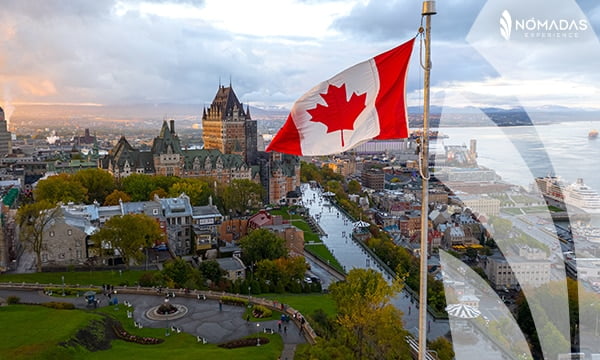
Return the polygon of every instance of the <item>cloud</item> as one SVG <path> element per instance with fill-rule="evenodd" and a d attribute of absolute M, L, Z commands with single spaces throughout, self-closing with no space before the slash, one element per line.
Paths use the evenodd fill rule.
<path fill-rule="evenodd" d="M 410 0 L 392 0 L 390 1 L 369 1 L 363 4 L 357 4 L 349 15 L 335 21 L 333 26 L 342 31 L 348 31 L 363 37 L 378 40 L 397 40 L 416 33 L 420 25 L 422 6 L 422 2 Z M 482 2 L 478 0 L 450 0 L 448 1 L 436 1 L 436 7 L 439 15 L 432 17 L 432 25 L 435 30 L 434 39 L 463 41 L 470 27 L 480 10 Z"/>
<path fill-rule="evenodd" d="M 0 20 L 0 78 L 8 89 L 13 102 L 102 103 L 159 103 L 164 102 L 210 104 L 219 83 L 228 84 L 230 79 L 241 101 L 255 105 L 290 106 L 300 96 L 318 83 L 355 64 L 398 45 L 415 35 L 420 22 L 421 3 L 410 0 L 385 1 L 381 0 L 257 0 L 253 2 L 139 0 L 75 1 L 45 0 L 4 0 Z M 479 0 L 437 1 L 438 15 L 433 17 L 432 84 L 438 88 L 451 84 L 468 84 L 500 76 L 490 63 L 465 40 L 468 32 L 484 3 Z M 546 51 L 539 49 L 520 58 L 516 64 L 541 78 L 557 72 L 548 66 L 548 56 L 556 64 L 570 64 L 562 71 L 577 76 L 585 73 L 595 61 L 590 51 L 580 52 L 580 63 L 569 63 L 572 53 Z M 419 68 L 419 47 L 416 43 L 408 79 L 408 92 L 417 99 L 422 85 L 423 72 Z M 598 23 L 600 6 L 590 0 L 580 0 L 591 22 Z"/>

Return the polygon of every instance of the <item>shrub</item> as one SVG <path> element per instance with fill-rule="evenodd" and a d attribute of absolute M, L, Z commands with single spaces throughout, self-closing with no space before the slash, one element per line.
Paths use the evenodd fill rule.
<path fill-rule="evenodd" d="M 252 338 L 247 338 L 234 340 L 221 344 L 217 345 L 223 348 L 232 349 L 241 347 L 256 346 L 257 344 L 257 339 L 260 339 L 260 344 L 266 344 L 270 342 L 268 338 L 264 337 L 257 338 L 251 337 Z"/>
<path fill-rule="evenodd" d="M 45 302 L 47 303 L 42 303 L 42 307 L 43 306 L 50 308 L 61 310 L 70 310 L 75 309 L 75 308 L 74 304 L 70 303 L 62 302 Z"/>
<path fill-rule="evenodd" d="M 60 287 L 44 287 L 44 294 L 52 296 L 62 296 L 64 290 L 65 296 L 82 296 L 85 292 L 90 291 L 95 291 L 93 292 L 99 291 L 95 288 L 86 288 L 78 287 L 80 288 L 68 287 L 64 288 Z"/>
<path fill-rule="evenodd" d="M 246 306 L 248 305 L 248 301 L 247 299 L 239 298 L 231 296 L 222 296 L 220 300 L 224 303 L 222 304 L 241 306 Z"/>
<path fill-rule="evenodd" d="M 11 305 L 12 304 L 18 304 L 20 302 L 20 298 L 17 296 L 9 296 L 7 299 L 7 304 Z"/>
<path fill-rule="evenodd" d="M 157 285 L 154 280 L 154 273 L 150 272 L 145 272 L 140 276 L 139 281 L 139 285 L 145 287 L 151 287 Z"/>
<path fill-rule="evenodd" d="M 272 316 L 272 311 L 269 309 L 261 305 L 255 304 L 252 309 L 252 313 L 255 318 L 268 318 Z"/>
<path fill-rule="evenodd" d="M 112 328 L 116 336 L 120 339 L 129 342 L 145 345 L 149 345 L 160 344 L 165 340 L 151 337 L 143 337 L 135 335 L 129 333 L 122 327 L 121 323 L 117 323 L 113 324 Z"/>

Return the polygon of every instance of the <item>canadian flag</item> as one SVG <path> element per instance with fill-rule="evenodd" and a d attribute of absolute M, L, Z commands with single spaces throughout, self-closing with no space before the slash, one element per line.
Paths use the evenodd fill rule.
<path fill-rule="evenodd" d="M 266 150 L 296 155 L 328 155 L 347 151 L 370 139 L 395 139 L 408 137 L 408 121 L 405 96 L 408 67 L 415 39 L 408 42 L 347 69 L 314 87 L 296 101 L 284 125 L 274 137 Z"/>

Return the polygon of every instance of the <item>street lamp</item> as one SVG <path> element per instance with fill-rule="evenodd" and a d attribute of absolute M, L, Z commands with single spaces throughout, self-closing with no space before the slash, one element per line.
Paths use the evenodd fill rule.
<path fill-rule="evenodd" d="M 260 331 L 259 326 L 260 328 L 260 323 L 257 323 L 257 345 L 255 346 L 260 346 Z"/>
<path fill-rule="evenodd" d="M 165 336 L 169 336 L 170 335 L 169 328 L 169 316 L 168 318 L 169 312 L 168 313 L 169 305 L 169 300 L 170 299 L 166 298 L 164 300 L 164 308 L 167 309 L 166 313 L 166 327 Z"/>
<path fill-rule="evenodd" d="M 64 274 L 62 277 L 62 296 L 65 296 L 65 285 Z"/>

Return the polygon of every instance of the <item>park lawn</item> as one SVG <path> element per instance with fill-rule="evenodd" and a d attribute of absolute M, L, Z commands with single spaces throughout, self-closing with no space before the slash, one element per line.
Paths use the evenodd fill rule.
<path fill-rule="evenodd" d="M 304 234 L 304 239 L 305 243 L 311 243 L 309 242 L 316 243 L 322 243 L 322 241 L 320 237 L 317 234 L 306 232 Z"/>
<path fill-rule="evenodd" d="M 263 294 L 258 296 L 274 300 L 290 306 L 303 314 L 308 315 L 312 314 L 316 309 L 321 309 L 329 316 L 335 316 L 337 313 L 335 303 L 329 294 Z"/>
<path fill-rule="evenodd" d="M 0 282 L 8 282 L 19 283 L 23 282 L 30 283 L 49 284 L 62 285 L 62 277 L 64 276 L 65 284 L 85 286 L 92 285 L 100 286 L 103 284 L 110 284 L 114 286 L 123 285 L 133 286 L 138 282 L 141 276 L 146 271 L 138 270 L 123 270 L 120 272 L 117 270 L 106 270 L 102 271 L 83 271 L 61 272 L 49 272 L 18 274 L 0 274 Z"/>
<path fill-rule="evenodd" d="M 127 360 L 140 358 L 163 360 L 167 358 L 198 358 L 240 360 L 263 359 L 276 359 L 283 351 L 283 342 L 279 334 L 268 335 L 261 332 L 260 337 L 269 337 L 270 343 L 265 345 L 230 349 L 219 348 L 216 344 L 198 344 L 196 337 L 190 334 L 176 334 L 166 337 L 164 328 L 150 328 L 136 329 L 126 315 L 127 307 L 121 305 L 117 307 L 109 306 L 101 308 L 95 311 L 106 313 L 120 321 L 126 331 L 135 335 L 162 338 L 166 341 L 157 345 L 141 345 L 113 339 L 111 349 L 91 352 L 81 347 L 64 347 L 57 344 L 67 341 L 75 335 L 78 329 L 85 327 L 91 320 L 102 318 L 94 311 L 70 310 L 59 310 L 33 305 L 11 305 L 0 308 L 0 332 L 3 336 L 0 345 L 0 359 L 58 359 L 62 360 L 75 359 L 122 359 Z"/>
<path fill-rule="evenodd" d="M 141 329 L 135 328 L 131 319 L 127 319 L 127 307 L 122 304 L 118 306 L 108 306 L 100 308 L 96 311 L 103 312 L 118 319 L 126 331 L 135 335 L 166 339 L 162 344 L 152 345 L 141 345 L 118 340 L 113 340 L 111 349 L 102 351 L 87 353 L 85 359 L 122 359 L 127 360 L 141 358 L 162 360 L 170 358 L 180 359 L 197 358 L 238 360 L 261 359 L 276 359 L 281 353 L 283 349 L 283 342 L 279 334 L 268 335 L 261 332 L 260 337 L 269 337 L 270 343 L 266 345 L 228 349 L 221 348 L 214 344 L 204 344 L 198 343 L 196 337 L 190 334 L 184 333 L 179 334 L 173 333 L 169 336 L 165 336 L 165 329 L 145 327 Z"/>
<path fill-rule="evenodd" d="M 0 358 L 5 359 L 67 359 L 72 358 L 80 349 L 67 348 L 56 345 L 61 342 L 66 341 L 74 335 L 78 329 L 85 326 L 93 319 L 99 319 L 98 315 L 88 312 L 76 310 L 59 310 L 47 308 L 42 306 L 24 305 L 11 305 L 0 307 L 0 334 L 2 334 L 2 341 L 0 341 Z"/>
<path fill-rule="evenodd" d="M 304 249 L 310 253 L 316 256 L 328 264 L 342 273 L 346 273 L 345 272 L 342 266 L 330 251 L 324 244 L 305 244 Z"/>
<path fill-rule="evenodd" d="M 282 207 L 284 208 L 271 210 L 268 212 L 274 215 L 278 215 L 282 216 L 284 220 L 295 220 L 302 219 L 302 216 L 297 214 L 289 214 L 287 208 L 288 207 Z"/>
<path fill-rule="evenodd" d="M 88 352 L 83 359 L 89 360 L 124 359 L 122 360 L 141 359 L 150 360 L 154 359 L 158 360 L 173 359 L 217 359 L 240 360 L 263 359 L 276 359 L 280 356 L 283 349 L 283 342 L 279 334 L 268 335 L 261 332 L 261 337 L 268 337 L 270 341 L 267 345 L 245 347 L 234 349 L 226 349 L 220 348 L 215 344 L 202 344 L 197 342 L 196 337 L 189 334 L 183 334 L 170 335 L 162 344 L 154 345 L 144 345 L 134 344 L 118 340 L 112 341 L 112 348 L 108 350 L 95 352 Z"/>

